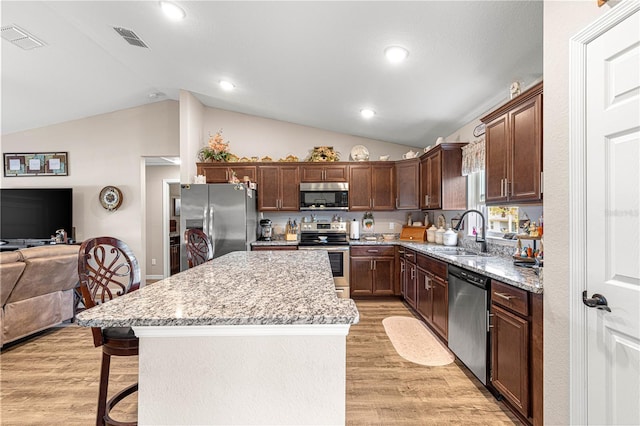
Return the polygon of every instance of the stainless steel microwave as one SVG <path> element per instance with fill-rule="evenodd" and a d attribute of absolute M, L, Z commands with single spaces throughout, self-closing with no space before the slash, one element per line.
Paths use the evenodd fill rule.
<path fill-rule="evenodd" d="M 348 196 L 348 183 L 344 182 L 324 182 L 320 183 L 300 183 L 300 210 L 348 210 L 349 205 Z"/>

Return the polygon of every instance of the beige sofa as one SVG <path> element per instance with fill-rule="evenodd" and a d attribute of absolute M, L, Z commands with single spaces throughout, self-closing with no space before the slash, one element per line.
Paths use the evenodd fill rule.
<path fill-rule="evenodd" d="M 79 245 L 48 245 L 0 253 L 0 302 L 2 308 L 0 312 L 0 346 L 53 326 L 74 317 L 74 288 L 78 282 L 77 270 Z"/>

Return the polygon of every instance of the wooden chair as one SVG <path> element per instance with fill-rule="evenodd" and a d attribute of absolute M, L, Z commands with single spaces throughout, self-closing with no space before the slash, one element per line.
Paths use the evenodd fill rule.
<path fill-rule="evenodd" d="M 188 265 L 189 268 L 199 265 L 213 259 L 213 248 L 210 240 L 204 232 L 198 229 L 189 229 L 185 231 L 185 243 L 187 255 Z"/>
<path fill-rule="evenodd" d="M 139 288 L 141 278 L 139 265 L 133 253 L 125 243 L 115 238 L 109 237 L 98 237 L 84 241 L 79 250 L 78 273 L 83 300 L 87 309 L 106 302 Z M 137 356 L 139 347 L 138 339 L 130 327 L 110 327 L 106 328 L 92 327 L 94 343 L 96 347 L 102 346 L 102 364 L 101 368 L 96 425 L 136 425 L 138 422 L 123 422 L 112 419 L 109 414 L 111 410 L 117 403 L 138 390 L 138 383 L 129 386 L 119 392 L 107 401 L 107 395 L 111 356 Z"/>

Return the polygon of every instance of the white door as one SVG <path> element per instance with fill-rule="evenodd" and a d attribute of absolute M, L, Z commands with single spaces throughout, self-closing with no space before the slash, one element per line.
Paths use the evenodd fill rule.
<path fill-rule="evenodd" d="M 586 264 L 586 298 L 599 294 L 606 298 L 610 311 L 585 306 L 587 329 L 587 419 L 589 424 L 640 424 L 640 139 L 640 12 L 636 12 L 589 43 L 586 52 Z"/>

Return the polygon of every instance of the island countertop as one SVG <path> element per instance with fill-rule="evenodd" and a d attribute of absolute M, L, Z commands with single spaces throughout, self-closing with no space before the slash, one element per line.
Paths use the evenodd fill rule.
<path fill-rule="evenodd" d="M 359 314 L 353 300 L 337 298 L 327 251 L 249 251 L 231 253 L 142 288 L 104 304 L 82 312 L 77 317 L 77 323 L 82 326 L 113 327 L 136 326 L 162 326 L 258 325 L 329 324 L 356 324 L 359 320 Z"/>

